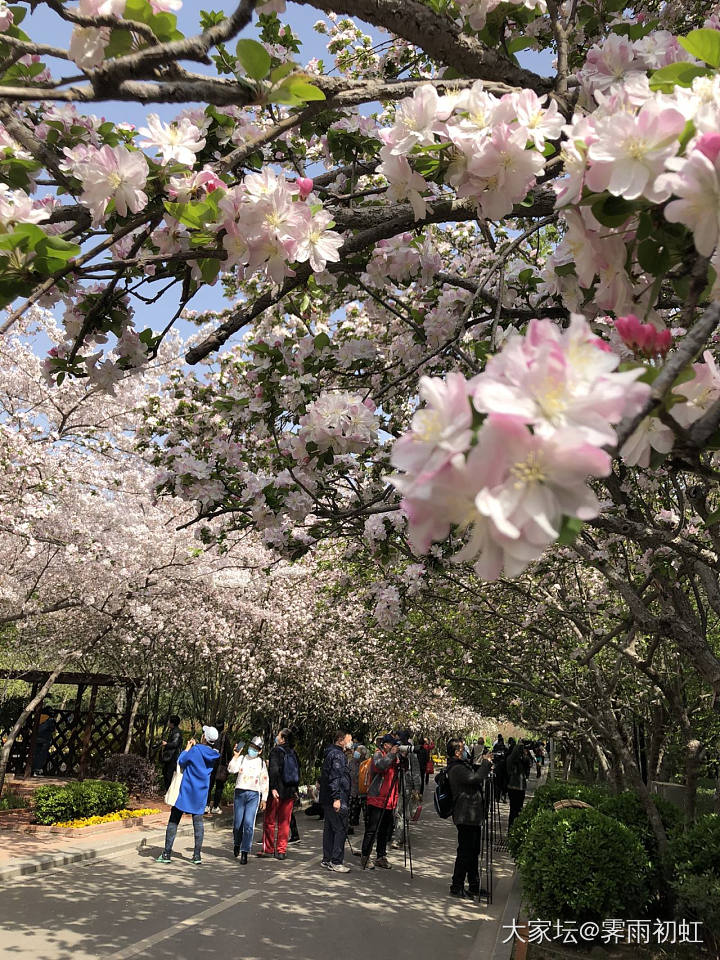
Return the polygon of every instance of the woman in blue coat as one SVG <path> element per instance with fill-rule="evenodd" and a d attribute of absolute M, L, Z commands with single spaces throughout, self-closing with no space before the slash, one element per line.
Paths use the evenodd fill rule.
<path fill-rule="evenodd" d="M 218 740 L 218 732 L 215 727 L 203 726 L 203 735 L 199 745 L 194 739 L 188 740 L 185 751 L 178 757 L 178 763 L 183 772 L 181 784 L 177 800 L 171 810 L 166 832 L 164 852 L 156 859 L 160 863 L 169 863 L 178 825 L 184 812 L 192 815 L 194 832 L 194 848 L 192 864 L 201 864 L 201 851 L 204 835 L 204 826 L 203 817 L 210 780 L 214 765 L 218 759 L 218 751 L 211 746 Z"/>

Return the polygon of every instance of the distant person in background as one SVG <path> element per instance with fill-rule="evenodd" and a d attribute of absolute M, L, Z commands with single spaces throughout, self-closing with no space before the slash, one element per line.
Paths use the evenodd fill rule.
<path fill-rule="evenodd" d="M 354 827 L 359 826 L 360 815 L 364 805 L 365 797 L 361 797 L 359 791 L 359 775 L 360 765 L 368 758 L 368 752 L 367 747 L 361 744 L 357 744 L 352 752 L 352 756 L 349 761 L 349 766 L 351 778 L 351 788 L 349 810 L 349 822 L 348 835 L 354 835 Z"/>
<path fill-rule="evenodd" d="M 182 734 L 179 727 L 180 719 L 176 714 L 169 717 L 169 729 L 167 735 L 167 740 L 162 740 L 161 745 L 162 749 L 161 753 L 162 769 L 164 785 L 166 791 L 169 789 L 172 778 L 175 772 L 177 761 L 182 748 Z"/>
<path fill-rule="evenodd" d="M 156 862 L 167 864 L 171 863 L 171 854 L 179 823 L 184 812 L 192 816 L 194 832 L 194 847 L 192 863 L 198 865 L 202 864 L 201 855 L 204 832 L 203 813 L 212 771 L 218 759 L 218 753 L 213 747 L 219 736 L 217 729 L 211 726 L 203 726 L 203 735 L 199 745 L 194 739 L 190 739 L 177 761 L 183 772 L 178 798 L 171 810 L 166 832 L 165 847 Z"/>
<path fill-rule="evenodd" d="M 508 790 L 510 807 L 508 825 L 508 830 L 521 811 L 524 803 L 526 789 L 530 769 L 529 752 L 523 741 L 518 741 L 507 758 L 508 784 Z"/>
<path fill-rule="evenodd" d="M 56 726 L 55 713 L 52 709 L 48 709 L 45 713 L 41 714 L 40 721 L 37 731 L 32 765 L 33 769 L 33 776 L 38 777 L 42 775 L 46 764 L 48 760 L 49 752 Z"/>
<path fill-rule="evenodd" d="M 423 745 L 428 749 L 428 759 L 425 774 L 425 786 L 427 786 L 429 782 L 430 776 L 434 774 L 434 762 L 432 758 L 435 747 L 435 743 L 425 738 L 423 741 Z"/>
<path fill-rule="evenodd" d="M 422 794 L 428 778 L 427 768 L 430 757 L 428 738 L 422 738 L 416 748 L 416 753 L 421 772 L 420 793 Z"/>
<path fill-rule="evenodd" d="M 507 802 L 507 759 L 509 752 L 508 746 L 506 745 L 502 734 L 498 734 L 495 742 L 492 747 L 493 768 L 495 779 L 496 794 L 501 801 Z"/>

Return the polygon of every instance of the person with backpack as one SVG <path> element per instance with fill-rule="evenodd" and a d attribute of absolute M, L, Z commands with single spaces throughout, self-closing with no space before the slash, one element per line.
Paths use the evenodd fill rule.
<path fill-rule="evenodd" d="M 458 846 L 450 890 L 452 896 L 460 898 L 478 898 L 480 894 L 479 861 L 483 826 L 486 812 L 486 796 L 485 787 L 490 771 L 490 761 L 485 757 L 477 766 L 464 757 L 464 742 L 458 738 L 451 738 L 447 745 L 447 780 L 452 800 L 452 815 L 458 834 Z M 466 877 L 468 882 L 467 892 L 464 885 Z"/>
<path fill-rule="evenodd" d="M 361 865 L 363 869 L 378 867 L 382 869 L 391 869 L 386 854 L 388 843 L 392 835 L 394 823 L 394 812 L 398 802 L 398 787 L 399 759 L 398 752 L 399 740 L 390 733 L 382 738 L 369 766 L 370 781 L 367 793 L 367 817 L 361 855 Z M 373 867 L 369 864 L 370 856 L 374 845 L 376 845 L 376 859 Z"/>
<path fill-rule="evenodd" d="M 161 759 L 164 785 L 166 792 L 169 788 L 175 771 L 178 758 L 182 749 L 182 734 L 179 727 L 180 719 L 176 714 L 169 717 L 169 727 L 167 735 L 167 739 L 161 742 Z"/>
<path fill-rule="evenodd" d="M 177 761 L 183 773 L 178 796 L 171 810 L 166 832 L 164 849 L 156 862 L 166 864 L 171 863 L 171 854 L 179 823 L 184 812 L 192 815 L 194 834 L 194 848 L 192 863 L 198 865 L 202 864 L 201 851 L 204 835 L 203 813 L 212 771 L 219 756 L 213 745 L 217 742 L 219 735 L 216 728 L 208 725 L 202 727 L 203 735 L 199 744 L 193 739 L 189 740 L 184 751 L 180 754 Z"/>
<path fill-rule="evenodd" d="M 274 857 L 279 860 L 286 859 L 291 820 L 295 798 L 298 791 L 300 775 L 299 761 L 294 748 L 294 737 L 290 729 L 284 728 L 277 734 L 274 746 L 270 753 L 268 766 L 269 780 L 269 793 L 264 817 L 263 848 L 256 856 L 263 857 Z"/>
<path fill-rule="evenodd" d="M 344 850 L 348 827 L 348 811 L 351 788 L 351 778 L 346 751 L 353 746 L 352 735 L 342 729 L 335 732 L 334 741 L 326 750 L 323 761 L 320 783 L 320 802 L 324 809 L 323 852 L 321 866 L 333 872 L 346 873 L 351 870 L 344 863 Z"/>
<path fill-rule="evenodd" d="M 236 748 L 228 765 L 228 774 L 237 774 L 234 794 L 233 851 L 236 858 L 240 855 L 240 861 L 243 866 L 248 863 L 248 855 L 251 850 L 257 811 L 265 809 L 269 788 L 269 780 L 267 767 L 261 755 L 264 744 L 262 736 L 256 736 L 250 741 L 247 754 L 243 754 Z"/>
<path fill-rule="evenodd" d="M 361 811 L 365 808 L 367 792 L 367 783 L 361 793 L 360 786 L 360 770 L 363 764 L 368 758 L 367 747 L 361 744 L 356 744 L 352 756 L 349 761 L 349 767 L 351 779 L 351 785 L 348 824 L 348 835 L 354 835 L 354 828 L 359 825 Z"/>

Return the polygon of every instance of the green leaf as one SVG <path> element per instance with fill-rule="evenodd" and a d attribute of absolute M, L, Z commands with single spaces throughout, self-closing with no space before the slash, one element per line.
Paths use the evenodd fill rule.
<path fill-rule="evenodd" d="M 23 7 L 13 5 L 8 8 L 13 14 L 13 25 L 17 27 L 25 18 L 27 10 Z"/>
<path fill-rule="evenodd" d="M 565 516 L 564 515 L 557 543 L 564 546 L 572 544 L 580 532 L 583 526 L 583 521 L 575 517 Z"/>
<path fill-rule="evenodd" d="M 666 273 L 671 265 L 671 257 L 667 247 L 660 244 L 652 237 L 647 237 L 638 244 L 636 253 L 638 261 L 643 270 L 655 276 Z"/>
<path fill-rule="evenodd" d="M 111 33 L 110 39 L 104 50 L 104 58 L 111 59 L 119 56 L 123 56 L 132 50 L 132 35 L 129 30 L 121 29 L 113 29 Z"/>
<path fill-rule="evenodd" d="M 692 55 L 713 67 L 720 67 L 720 31 L 713 29 L 704 28 L 694 30 L 686 37 L 678 37 L 679 44 Z"/>
<path fill-rule="evenodd" d="M 271 65 L 271 57 L 263 45 L 256 41 L 248 38 L 242 38 L 237 41 L 236 50 L 236 57 L 247 75 L 255 80 L 261 80 L 269 73 Z"/>
<path fill-rule="evenodd" d="M 183 35 L 177 28 L 177 19 L 174 15 L 167 13 L 154 14 L 148 0 L 126 0 L 124 18 L 142 23 L 150 27 L 157 38 L 162 42 L 182 39 Z"/>
<path fill-rule="evenodd" d="M 187 203 L 175 203 L 167 201 L 163 205 L 169 214 L 177 220 L 192 229 L 199 229 L 216 217 L 218 200 L 212 192 L 205 200 Z"/>
<path fill-rule="evenodd" d="M 532 46 L 535 42 L 534 38 L 527 36 L 519 36 L 509 41 L 507 48 L 508 52 L 513 53 Z"/>
<path fill-rule="evenodd" d="M 301 74 L 289 77 L 271 91 L 270 98 L 272 102 L 285 104 L 293 106 L 312 101 L 322 101 L 326 99 L 324 93 L 318 88 L 305 80 L 305 75 Z"/>
<path fill-rule="evenodd" d="M 204 282 L 210 284 L 217 278 L 220 268 L 220 261 L 216 259 L 203 259 L 198 261 L 198 264 L 202 278 Z"/>
<path fill-rule="evenodd" d="M 624 224 L 635 210 L 634 204 L 621 197 L 617 197 L 610 195 L 606 195 L 595 201 L 591 206 L 592 213 L 602 225 L 610 227 L 619 227 Z"/>
<path fill-rule="evenodd" d="M 720 509 L 717 509 L 708 515 L 708 516 L 705 520 L 705 526 L 708 527 L 717 524 L 720 520 Z"/>
<path fill-rule="evenodd" d="M 330 345 L 331 342 L 329 337 L 324 331 L 314 338 L 314 344 L 316 349 L 320 350 Z"/>
<path fill-rule="evenodd" d="M 278 83 L 295 70 L 298 65 L 292 61 L 287 61 L 272 70 L 268 79 L 274 84 Z"/>
<path fill-rule="evenodd" d="M 688 62 L 677 62 L 666 65 L 655 71 L 649 78 L 650 90 L 671 93 L 676 86 L 690 87 L 695 77 L 710 75 L 708 69 Z"/>

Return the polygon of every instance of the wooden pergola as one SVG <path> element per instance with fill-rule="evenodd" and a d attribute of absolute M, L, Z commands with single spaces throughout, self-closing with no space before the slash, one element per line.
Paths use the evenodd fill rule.
<path fill-rule="evenodd" d="M 75 716 L 79 718 L 84 694 L 88 687 L 91 691 L 88 712 L 86 717 L 81 740 L 82 745 L 79 762 L 79 775 L 81 779 L 85 776 L 95 714 L 98 691 L 101 687 L 123 687 L 126 691 L 124 718 L 124 737 L 129 736 L 132 719 L 132 709 L 135 692 L 141 685 L 142 681 L 138 678 L 120 677 L 97 673 L 64 672 L 59 674 L 55 681 L 55 685 L 69 685 L 77 687 L 74 711 Z M 36 669 L 20 670 L 0 669 L 0 680 L 19 680 L 30 684 L 32 688 L 31 698 L 35 696 L 40 687 L 49 679 L 51 672 Z M 30 776 L 43 704 L 41 700 L 35 710 L 32 722 L 32 730 L 25 762 L 24 776 Z"/>

